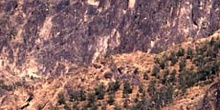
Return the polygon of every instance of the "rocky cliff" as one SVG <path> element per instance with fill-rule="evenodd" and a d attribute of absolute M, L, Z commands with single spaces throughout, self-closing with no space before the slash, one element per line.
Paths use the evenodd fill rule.
<path fill-rule="evenodd" d="M 151 52 L 155 53 L 168 48 L 172 45 L 182 42 L 185 38 L 189 37 L 198 38 L 207 36 L 211 34 L 220 27 L 220 0 L 122 0 L 39 0 L 0 0 L 0 40 L 1 62 L 3 66 L 13 66 L 20 70 L 26 68 L 33 72 L 58 74 L 64 72 L 67 64 L 86 65 L 96 60 L 100 55 L 102 56 L 119 53 L 127 53 L 137 51 Z M 27 65 L 36 65 L 35 67 L 30 69 Z"/>

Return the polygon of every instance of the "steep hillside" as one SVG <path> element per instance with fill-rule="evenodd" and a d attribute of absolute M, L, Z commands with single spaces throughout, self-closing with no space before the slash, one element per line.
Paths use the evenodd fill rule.
<path fill-rule="evenodd" d="M 176 46 L 170 47 L 170 49 L 159 54 L 152 54 L 140 52 L 135 52 L 127 54 L 120 54 L 104 57 L 99 57 L 96 62 L 86 67 L 81 67 L 69 66 L 67 71 L 68 73 L 64 75 L 45 77 L 24 76 L 22 77 L 13 73 L 10 67 L 2 69 L 0 89 L 1 93 L 0 104 L 0 109 L 10 109 L 41 110 L 56 110 L 63 109 L 68 110 L 89 109 L 94 110 L 98 109 L 102 110 L 125 109 L 130 109 L 135 110 L 139 109 L 143 110 L 152 109 L 176 110 L 187 109 L 193 110 L 212 109 L 218 110 L 219 105 L 220 83 L 219 75 L 220 69 L 220 31 L 217 31 L 215 34 L 207 38 L 198 40 L 195 42 L 190 40 Z"/>
<path fill-rule="evenodd" d="M 73 109 L 111 109 L 162 109 L 166 110 L 191 109 L 215 109 L 220 106 L 219 95 L 220 45 L 219 31 L 220 27 L 220 0 L 0 0 L 0 109 L 7 110 L 11 110 L 24 109 L 28 110 Z"/>

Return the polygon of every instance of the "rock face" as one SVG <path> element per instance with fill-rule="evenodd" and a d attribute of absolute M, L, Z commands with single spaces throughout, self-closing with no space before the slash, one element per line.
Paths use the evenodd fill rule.
<path fill-rule="evenodd" d="M 105 55 L 137 51 L 138 50 L 148 52 L 157 52 L 162 49 L 165 49 L 174 44 L 182 42 L 187 37 L 205 37 L 212 33 L 220 27 L 220 0 L 160 0 L 80 0 L 0 0 L 0 45 L 1 57 L 6 63 L 4 64 L 13 64 L 18 67 L 21 67 L 30 63 L 33 63 L 39 66 L 37 70 L 41 70 L 44 73 L 54 73 L 64 71 L 65 65 L 59 62 L 73 63 L 80 65 L 86 65 L 94 61 L 99 55 Z"/>

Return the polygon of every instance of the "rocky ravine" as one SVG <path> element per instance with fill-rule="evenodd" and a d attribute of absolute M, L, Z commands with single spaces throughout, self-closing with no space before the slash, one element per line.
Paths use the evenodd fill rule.
<path fill-rule="evenodd" d="M 6 66 L 15 67 L 18 71 L 22 71 L 26 68 L 27 71 L 35 72 L 43 74 L 58 74 L 66 69 L 66 64 L 86 65 L 94 61 L 99 56 L 120 53 L 134 52 L 138 50 L 146 52 L 156 52 L 165 49 L 174 44 L 182 42 L 187 37 L 195 36 L 195 38 L 207 36 L 211 34 L 220 27 L 220 0 L 168 0 L 164 1 L 160 0 L 127 0 L 123 1 L 119 0 L 0 0 L 0 39 L 1 61 L 6 68 Z M 34 68 L 30 67 L 27 65 L 38 65 Z"/>

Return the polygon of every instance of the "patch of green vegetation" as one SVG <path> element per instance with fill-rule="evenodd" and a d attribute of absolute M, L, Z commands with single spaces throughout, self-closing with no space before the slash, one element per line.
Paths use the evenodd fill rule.
<path fill-rule="evenodd" d="M 1 80 L 0 83 L 0 88 L 4 90 L 10 91 L 14 90 L 14 86 L 13 85 L 9 85 L 5 84 L 3 80 Z"/>
<path fill-rule="evenodd" d="M 124 84 L 123 90 L 123 94 L 131 94 L 132 93 L 132 89 L 131 84 L 127 81 L 125 81 Z"/>
<path fill-rule="evenodd" d="M 103 84 L 99 85 L 97 85 L 99 86 L 95 88 L 95 95 L 96 95 L 98 100 L 100 100 L 104 99 L 105 92 L 105 88 Z"/>
<path fill-rule="evenodd" d="M 120 86 L 120 84 L 118 80 L 114 81 L 116 82 L 110 82 L 108 85 L 108 92 L 117 92 L 115 91 L 119 90 Z"/>

